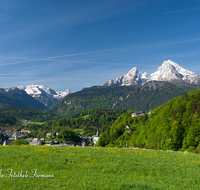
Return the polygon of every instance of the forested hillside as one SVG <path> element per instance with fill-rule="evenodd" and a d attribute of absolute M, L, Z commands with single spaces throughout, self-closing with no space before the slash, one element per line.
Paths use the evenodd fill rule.
<path fill-rule="evenodd" d="M 78 92 L 73 93 L 66 96 L 63 100 L 49 108 L 48 110 L 62 117 L 70 117 L 87 110 L 98 109 L 111 109 L 114 103 L 122 96 L 127 96 L 130 92 L 136 88 L 137 87 L 128 87 L 124 86 L 120 87 L 106 87 L 94 86 L 96 87 L 86 88 Z"/>
<path fill-rule="evenodd" d="M 49 108 L 48 110 L 62 117 L 70 117 L 87 110 L 96 109 L 105 109 L 126 110 L 142 110 L 147 111 L 165 103 L 171 99 L 171 98 L 176 97 L 180 95 L 185 92 L 199 88 L 195 85 L 175 85 L 170 83 L 164 82 L 155 81 L 151 81 L 140 87 L 128 86 L 123 86 L 97 87 L 86 88 L 78 92 L 70 94 L 63 99 L 63 100 Z"/>
<path fill-rule="evenodd" d="M 0 113 L 0 126 L 9 126 L 14 125 L 17 121 L 18 120 L 14 117 L 6 114 Z"/>
<path fill-rule="evenodd" d="M 149 111 L 150 109 L 154 109 L 158 106 L 168 102 L 171 99 L 179 96 L 185 92 L 199 88 L 200 87 L 196 85 L 184 84 L 180 85 L 175 85 L 167 82 L 151 81 L 131 92 L 129 97 L 128 98 L 124 98 L 123 101 L 118 101 L 114 107 L 114 109 L 120 110 L 138 110 Z"/>
<path fill-rule="evenodd" d="M 111 126 L 115 121 L 124 111 L 106 110 L 96 109 L 98 110 L 91 110 L 82 112 L 70 118 L 61 118 L 57 120 L 52 121 L 48 121 L 44 126 L 43 128 L 47 129 L 50 131 L 60 131 L 64 128 L 68 128 L 80 131 L 83 136 L 91 136 L 95 134 L 96 134 L 98 128 L 99 129 L 104 128 L 105 129 Z"/>
<path fill-rule="evenodd" d="M 45 110 L 47 107 L 43 104 L 38 101 L 34 98 L 29 95 L 23 90 L 21 90 L 17 88 L 12 88 L 6 91 L 5 89 L 1 89 L 0 87 L 0 108 L 15 107 L 28 107 L 41 110 Z"/>
<path fill-rule="evenodd" d="M 19 120 L 30 120 L 36 122 L 43 122 L 45 121 L 59 119 L 60 117 L 51 112 L 47 111 L 43 111 L 35 109 L 24 107 L 19 107 L 17 108 L 8 108 L 0 109 L 0 113 L 3 113 L 4 115 L 16 117 Z"/>
<path fill-rule="evenodd" d="M 102 130 L 101 136 L 99 142 L 99 146 L 117 146 L 121 147 L 126 145 L 131 146 L 142 147 L 154 149 L 169 149 L 176 150 L 183 149 L 194 150 L 199 151 L 200 145 L 200 89 L 186 93 L 185 93 L 177 98 L 172 99 L 167 103 L 163 105 L 158 107 L 154 110 L 151 110 L 150 113 L 145 116 L 139 116 L 132 118 L 131 117 L 132 110 L 121 115 L 110 128 L 104 131 Z M 126 126 L 130 126 L 130 132 L 124 130 Z"/>

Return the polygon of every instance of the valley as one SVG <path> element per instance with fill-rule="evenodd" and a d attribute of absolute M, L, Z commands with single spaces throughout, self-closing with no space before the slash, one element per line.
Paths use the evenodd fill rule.
<path fill-rule="evenodd" d="M 15 135 L 23 139 L 32 138 L 39 138 L 43 139 L 43 143 L 50 140 L 56 141 L 56 134 L 60 134 L 64 129 L 69 131 L 66 133 L 74 134 L 86 139 L 92 137 L 98 132 L 98 136 L 99 140 L 96 146 L 123 147 L 132 146 L 141 148 L 183 150 L 198 151 L 198 140 L 194 142 L 188 139 L 190 135 L 196 136 L 190 131 L 198 125 L 198 119 L 192 119 L 198 117 L 199 111 L 198 105 L 199 101 L 199 94 L 198 75 L 190 71 L 183 69 L 181 66 L 169 60 L 163 63 L 154 74 L 140 74 L 135 67 L 123 77 L 120 77 L 124 83 L 116 85 L 93 86 L 70 94 L 68 89 L 64 92 L 57 92 L 43 85 L 29 85 L 26 87 L 21 86 L 17 88 L 1 89 L 0 94 L 0 103 L 1 107 L 0 112 L 0 123 L 2 130 L 1 141 L 11 138 L 14 140 Z M 168 104 L 177 106 L 160 116 L 159 110 L 165 109 Z M 143 111 L 145 116 L 139 116 L 135 118 L 131 118 L 132 113 L 138 111 Z M 18 132 L 24 129 L 31 132 L 22 135 Z M 58 137 L 60 143 L 66 139 L 63 135 Z M 139 76 L 148 76 L 148 80 L 140 79 Z M 13 130 L 5 132 L 7 128 L 16 128 Z M 145 84 L 139 83 L 135 83 L 142 80 Z M 129 128 L 129 133 L 126 132 L 125 128 Z M 158 129 L 155 123 L 160 123 Z M 163 130 L 163 132 L 157 132 L 156 130 Z M 177 100 L 180 103 L 173 103 Z M 181 115 L 176 116 L 176 112 Z M 166 128 L 162 129 L 163 124 Z M 73 138 L 67 138 L 69 141 Z M 162 138 L 162 142 L 158 141 Z M 175 111 L 180 108 L 181 110 Z M 196 128 L 197 134 L 199 133 Z"/>

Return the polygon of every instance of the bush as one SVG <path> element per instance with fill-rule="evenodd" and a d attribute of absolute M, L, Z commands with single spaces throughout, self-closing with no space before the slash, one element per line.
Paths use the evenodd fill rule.
<path fill-rule="evenodd" d="M 23 139 L 18 139 L 13 141 L 8 145 L 28 145 L 29 144 L 27 140 Z"/>
<path fill-rule="evenodd" d="M 194 146 L 190 146 L 187 150 L 189 152 L 194 152 L 195 151 L 195 147 Z"/>

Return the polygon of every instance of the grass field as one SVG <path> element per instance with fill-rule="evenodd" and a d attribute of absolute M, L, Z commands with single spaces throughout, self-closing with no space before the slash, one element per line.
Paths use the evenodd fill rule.
<path fill-rule="evenodd" d="M 200 189 L 200 155 L 196 154 L 180 152 L 133 149 L 105 148 L 67 147 L 29 146 L 0 146 L 0 189 L 10 190 L 11 189 L 47 189 L 51 190 L 70 189 L 89 189 L 93 190 L 100 189 L 142 189 L 146 190 L 153 189 Z M 26 173 L 27 175 L 23 177 Z"/>

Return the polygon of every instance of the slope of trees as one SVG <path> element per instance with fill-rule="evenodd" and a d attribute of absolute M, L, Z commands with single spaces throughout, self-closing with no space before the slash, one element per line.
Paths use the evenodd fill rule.
<path fill-rule="evenodd" d="M 96 110 L 91 110 L 82 112 L 70 118 L 61 118 L 57 120 L 49 121 L 45 124 L 44 128 L 49 128 L 50 131 L 54 131 L 56 130 L 58 131 L 64 128 L 67 128 L 80 130 L 84 133 L 81 134 L 84 136 L 88 136 L 96 134 L 97 130 L 98 129 L 103 128 L 105 129 L 111 126 L 115 121 L 124 111 L 108 110 L 104 110 L 98 109 Z"/>
<path fill-rule="evenodd" d="M 138 116 L 134 118 L 131 118 L 132 111 L 129 111 L 121 115 L 110 128 L 102 132 L 99 142 L 99 146 L 117 146 L 121 147 L 126 145 L 140 147 L 156 149 L 167 149 L 178 150 L 182 149 L 195 150 L 193 149 L 199 150 L 200 146 L 200 89 L 186 93 L 185 93 L 177 98 L 172 99 L 167 103 L 152 110 L 145 116 Z M 125 131 L 125 128 L 128 124 L 129 128 L 130 126 L 131 132 Z"/>
<path fill-rule="evenodd" d="M 94 86 L 96 87 L 86 88 L 78 92 L 67 95 L 63 100 L 49 108 L 48 110 L 62 117 L 70 117 L 87 110 L 98 109 L 111 109 L 113 104 L 122 96 L 125 96 L 136 87 L 125 87 L 127 86 L 119 87 L 106 87 Z"/>
<path fill-rule="evenodd" d="M 19 120 L 23 120 L 21 119 L 28 120 L 29 120 L 37 122 L 41 122 L 51 120 L 59 119 L 60 117 L 51 112 L 47 111 L 43 111 L 35 109 L 24 107 L 20 107 L 16 108 L 8 108 L 0 109 L 0 113 L 3 113 L 4 115 L 16 117 Z"/>
<path fill-rule="evenodd" d="M 29 95 L 23 90 L 21 90 L 17 88 L 13 88 L 7 91 L 4 91 L 6 90 L 0 88 L 0 108 L 17 107 L 28 107 L 36 109 L 43 110 L 47 109 L 47 107 L 43 104 L 34 98 Z"/>
<path fill-rule="evenodd" d="M 3 126 L 7 126 L 14 125 L 17 121 L 18 120 L 14 117 L 6 114 L 0 113 L 0 125 Z"/>
<path fill-rule="evenodd" d="M 165 103 L 171 99 L 171 98 L 176 97 L 187 91 L 196 89 L 199 86 L 191 85 L 175 85 L 170 83 L 164 82 L 155 81 L 151 81 L 140 87 L 130 86 L 118 86 L 102 87 L 98 86 L 84 89 L 78 92 L 70 94 L 63 99 L 63 100 L 49 108 L 48 110 L 62 117 L 70 117 L 87 110 L 96 109 L 105 109 L 126 110 L 144 110 L 148 111 L 148 110 L 156 108 L 156 106 L 161 105 Z"/>
<path fill-rule="evenodd" d="M 131 93 L 129 97 L 124 99 L 123 101 L 119 101 L 119 103 L 115 105 L 114 109 L 120 110 L 118 109 L 135 110 L 140 110 L 149 111 L 150 109 L 154 109 L 158 106 L 168 102 L 171 99 L 179 96 L 185 92 L 187 92 L 191 90 L 195 90 L 195 89 L 200 86 L 184 84 L 185 85 L 177 85 L 165 82 L 154 81 L 150 81 Z"/>

